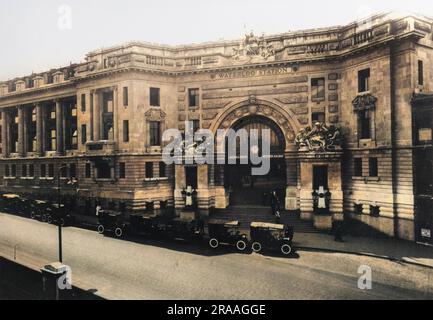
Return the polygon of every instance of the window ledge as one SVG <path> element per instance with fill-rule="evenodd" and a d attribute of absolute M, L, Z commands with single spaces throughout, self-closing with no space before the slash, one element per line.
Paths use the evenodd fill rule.
<path fill-rule="evenodd" d="M 20 177 L 21 180 L 34 180 L 34 177 Z"/>
<path fill-rule="evenodd" d="M 109 178 L 96 178 L 95 181 L 98 182 L 115 182 L 115 179 Z"/>
<path fill-rule="evenodd" d="M 54 177 L 41 177 L 38 179 L 43 180 L 51 181 L 54 180 Z"/>
<path fill-rule="evenodd" d="M 145 178 L 144 180 L 145 182 L 160 181 L 167 181 L 168 179 L 168 177 L 161 177 L 157 178 Z"/>
<path fill-rule="evenodd" d="M 15 177 L 9 176 L 5 176 L 4 179 L 7 180 L 14 180 L 17 178 Z"/>
<path fill-rule="evenodd" d="M 377 182 L 381 181 L 381 179 L 380 177 L 376 177 L 362 176 L 363 177 L 357 176 L 352 176 L 352 180 L 357 181 L 364 181 L 365 183 L 370 182 Z"/>

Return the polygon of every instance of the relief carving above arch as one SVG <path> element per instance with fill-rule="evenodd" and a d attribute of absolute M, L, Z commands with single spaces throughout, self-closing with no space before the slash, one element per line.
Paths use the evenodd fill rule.
<path fill-rule="evenodd" d="M 286 141 L 286 146 L 294 146 L 294 142 L 298 128 L 297 121 L 282 107 L 272 102 L 258 99 L 254 96 L 250 96 L 248 100 L 243 101 L 227 107 L 220 113 L 211 127 L 211 131 L 215 132 L 219 129 L 223 129 L 227 130 L 232 128 L 233 124 L 241 118 L 251 116 L 260 115 L 268 118 L 274 121 L 279 126 L 285 137 Z"/>

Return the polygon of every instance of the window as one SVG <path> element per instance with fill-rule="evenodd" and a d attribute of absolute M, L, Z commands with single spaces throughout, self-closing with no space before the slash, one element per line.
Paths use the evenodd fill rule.
<path fill-rule="evenodd" d="M 29 165 L 28 176 L 33 178 L 34 176 L 34 164 L 31 164 Z"/>
<path fill-rule="evenodd" d="M 54 176 L 54 164 L 49 164 L 48 167 L 48 177 L 53 178 Z"/>
<path fill-rule="evenodd" d="M 150 106 L 160 106 L 160 89 L 158 88 L 150 88 Z"/>
<path fill-rule="evenodd" d="M 40 167 L 40 177 L 46 177 L 47 174 L 46 169 L 46 164 L 41 164 Z"/>
<path fill-rule="evenodd" d="M 161 135 L 160 130 L 160 122 L 158 121 L 150 121 L 149 124 L 150 146 L 160 146 L 161 143 L 159 142 L 161 141 L 160 136 Z"/>
<path fill-rule="evenodd" d="M 197 88 L 193 88 L 188 90 L 188 95 L 189 107 L 198 107 L 199 105 L 199 89 Z"/>
<path fill-rule="evenodd" d="M 129 142 L 129 122 L 128 120 L 124 120 L 123 123 L 123 142 Z"/>
<path fill-rule="evenodd" d="M 198 120 L 192 120 L 192 124 L 193 128 L 191 129 L 193 129 L 193 133 L 196 133 L 199 129 L 200 131 L 200 121 Z"/>
<path fill-rule="evenodd" d="M 56 130 L 54 129 L 53 128 L 50 132 L 50 137 L 49 135 L 50 143 L 50 151 L 52 151 L 56 150 Z"/>
<path fill-rule="evenodd" d="M 146 162 L 145 167 L 145 177 L 148 178 L 153 178 L 154 174 L 153 176 L 153 163 L 151 162 Z"/>
<path fill-rule="evenodd" d="M 365 70 L 360 70 L 358 73 L 358 90 L 361 94 L 361 92 L 365 92 L 370 90 L 369 86 L 370 84 L 370 69 L 363 69 Z"/>
<path fill-rule="evenodd" d="M 128 87 L 123 87 L 123 106 L 126 106 L 124 107 L 128 106 Z"/>
<path fill-rule="evenodd" d="M 314 78 L 312 79 L 311 80 L 311 88 L 312 100 L 314 101 L 321 100 L 325 99 L 325 79 L 323 78 Z"/>
<path fill-rule="evenodd" d="M 325 121 L 325 113 L 323 112 L 313 112 L 312 115 L 312 122 L 313 124 L 317 122 L 319 122 L 324 123 Z"/>
<path fill-rule="evenodd" d="M 91 165 L 90 163 L 86 163 L 85 168 L 85 178 L 91 178 Z"/>
<path fill-rule="evenodd" d="M 369 176 L 372 177 L 378 177 L 378 159 L 376 158 L 369 158 Z"/>
<path fill-rule="evenodd" d="M 121 179 L 125 179 L 126 175 L 126 169 L 125 164 L 124 162 L 120 162 L 119 165 L 119 178 Z"/>
<path fill-rule="evenodd" d="M 81 111 L 84 112 L 86 111 L 86 96 L 87 95 L 83 94 L 81 96 Z"/>
<path fill-rule="evenodd" d="M 81 127 L 81 142 L 83 145 L 86 144 L 87 140 L 87 128 L 85 124 L 82 124 Z"/>
<path fill-rule="evenodd" d="M 423 65 L 423 61 L 419 60 L 418 61 L 418 84 L 419 86 L 423 86 L 424 84 L 424 76 Z"/>
<path fill-rule="evenodd" d="M 114 118 L 113 113 L 114 109 L 113 98 L 113 91 L 108 91 L 110 92 L 104 92 L 103 95 L 103 104 L 102 123 L 103 131 L 102 129 L 103 135 L 103 140 L 114 140 Z"/>
<path fill-rule="evenodd" d="M 111 168 L 108 162 L 102 161 L 104 162 L 101 162 L 97 163 L 96 170 L 97 168 L 97 178 L 100 179 L 110 179 L 111 177 Z"/>
<path fill-rule="evenodd" d="M 22 170 L 21 175 L 23 177 L 27 177 L 27 165 L 23 164 L 22 166 Z"/>
<path fill-rule="evenodd" d="M 358 131 L 359 139 L 371 139 L 371 112 L 374 112 L 370 110 L 361 110 L 359 111 L 358 112 Z"/>
<path fill-rule="evenodd" d="M 164 162 L 160 162 L 159 165 L 159 177 L 166 177 L 166 164 Z"/>
<path fill-rule="evenodd" d="M 76 130 L 75 129 L 72 133 L 71 141 L 71 145 L 70 146 L 72 150 L 76 150 L 78 145 L 78 131 Z"/>
<path fill-rule="evenodd" d="M 356 214 L 361 215 L 363 212 L 363 205 L 361 204 L 356 204 L 355 202 L 354 209 L 355 207 L 355 212 Z"/>
<path fill-rule="evenodd" d="M 370 215 L 375 216 L 379 216 L 380 214 L 380 207 L 375 205 L 370 205 Z"/>
<path fill-rule="evenodd" d="M 60 172 L 60 176 L 63 178 L 67 178 L 67 169 L 66 165 L 60 165 L 59 169 L 58 169 Z"/>
<path fill-rule="evenodd" d="M 10 169 L 9 165 L 5 165 L 5 175 L 6 177 L 10 177 L 11 175 Z"/>
<path fill-rule="evenodd" d="M 11 166 L 11 175 L 12 177 L 16 177 L 16 172 L 17 170 L 16 171 L 16 166 L 17 165 L 13 164 Z"/>
<path fill-rule="evenodd" d="M 362 177 L 362 158 L 354 158 L 354 176 L 357 177 Z"/>
<path fill-rule="evenodd" d="M 320 187 L 323 187 L 326 191 L 328 188 L 328 168 L 327 166 L 317 165 L 318 166 L 313 166 L 313 189 L 318 191 Z"/>
<path fill-rule="evenodd" d="M 76 168 L 76 164 L 72 163 L 71 165 L 70 163 L 69 170 L 69 177 L 72 178 L 76 178 L 77 176 Z"/>

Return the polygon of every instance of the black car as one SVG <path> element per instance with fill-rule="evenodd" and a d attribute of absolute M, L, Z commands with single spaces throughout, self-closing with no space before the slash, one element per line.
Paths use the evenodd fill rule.
<path fill-rule="evenodd" d="M 97 229 L 100 234 L 104 234 L 107 232 L 113 232 L 115 236 L 119 238 L 123 236 L 128 226 L 126 222 L 125 217 L 123 213 L 117 211 L 107 210 L 99 210 L 98 217 L 98 224 Z"/>
<path fill-rule="evenodd" d="M 21 196 L 21 195 L 9 193 L 3 193 L 0 197 L 0 211 L 2 211 L 13 214 L 25 215 L 28 214 L 29 210 L 31 207 L 31 201 L 25 197 Z"/>
<path fill-rule="evenodd" d="M 50 204 L 49 205 L 48 210 L 46 214 L 46 222 L 50 224 L 54 224 L 59 225 L 59 221 L 62 226 L 72 225 L 74 223 L 74 219 L 72 215 L 70 213 L 66 213 L 65 210 L 65 206 L 62 204 L 58 205 L 57 203 L 52 203 Z"/>
<path fill-rule="evenodd" d="M 263 249 L 276 250 L 280 250 L 282 254 L 286 255 L 290 255 L 293 251 L 292 242 L 294 234 L 293 228 L 284 225 L 259 222 L 252 222 L 250 226 L 250 233 L 252 245 L 252 250 L 257 253 L 261 252 Z"/>
<path fill-rule="evenodd" d="M 150 236 L 156 234 L 158 231 L 158 216 L 154 215 L 142 214 L 136 213 L 138 214 L 130 214 L 129 218 L 130 224 L 130 230 L 132 234 L 139 235 Z"/>
<path fill-rule="evenodd" d="M 201 240 L 204 234 L 204 224 L 202 220 L 193 218 L 188 218 L 174 217 L 176 218 L 165 219 L 159 226 L 160 231 L 163 232 L 164 236 L 168 237 L 172 239 L 181 240 Z"/>
<path fill-rule="evenodd" d="M 51 205 L 48 201 L 44 200 L 33 200 L 32 202 L 31 200 L 30 211 L 30 218 L 33 219 L 38 219 L 42 221 L 42 222 L 46 222 L 48 221 L 48 217 L 52 216 L 53 212 L 52 213 L 53 209 Z"/>
<path fill-rule="evenodd" d="M 241 225 L 238 221 L 230 221 L 224 220 L 212 219 L 208 221 L 209 246 L 214 249 L 218 248 L 221 245 L 219 244 L 236 246 L 237 249 L 242 252 L 245 252 L 248 246 L 248 240 L 246 235 L 241 233 L 240 229 Z"/>

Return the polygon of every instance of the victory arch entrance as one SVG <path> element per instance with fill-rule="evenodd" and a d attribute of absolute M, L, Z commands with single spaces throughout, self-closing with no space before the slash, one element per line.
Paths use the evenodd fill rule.
<path fill-rule="evenodd" d="M 256 206 L 270 206 L 270 192 L 276 191 L 281 202 L 281 207 L 285 208 L 286 178 L 286 165 L 284 157 L 285 143 L 284 135 L 275 122 L 263 116 L 257 115 L 242 118 L 231 127 L 236 131 L 241 129 L 245 129 L 249 136 L 252 129 L 258 130 L 258 147 L 252 146 L 249 142 L 248 160 L 245 156 L 242 158 L 239 153 L 240 147 L 237 140 L 237 149 L 236 164 L 229 164 L 227 158 L 224 170 L 224 186 L 228 193 L 230 206 L 241 206 L 245 205 Z M 269 130 L 270 134 L 270 169 L 268 173 L 262 176 L 252 175 L 252 169 L 253 165 L 250 158 L 251 149 L 256 150 L 261 154 L 262 134 L 263 130 Z M 241 158 L 248 164 L 241 163 Z"/>

